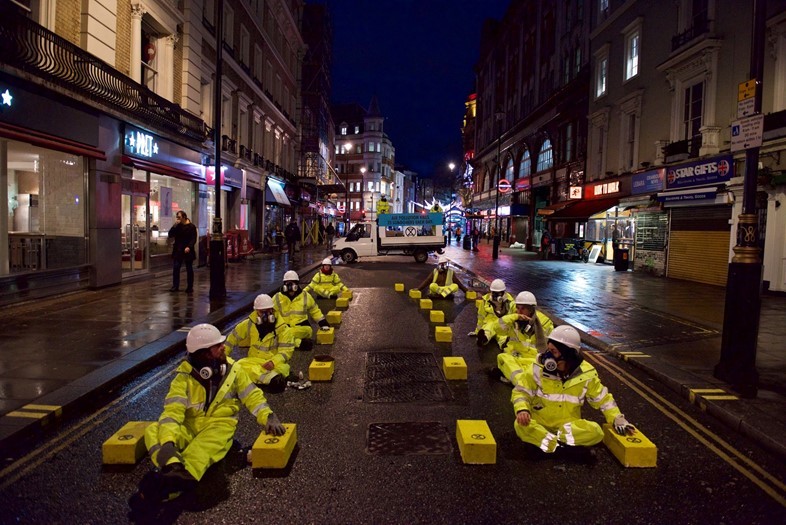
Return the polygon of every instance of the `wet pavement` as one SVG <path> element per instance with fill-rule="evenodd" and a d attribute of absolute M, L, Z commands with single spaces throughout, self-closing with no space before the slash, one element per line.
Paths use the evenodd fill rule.
<path fill-rule="evenodd" d="M 322 248 L 301 251 L 290 266 L 287 255 L 267 255 L 228 265 L 226 277 L 227 298 L 213 303 L 209 299 L 209 268 L 197 269 L 194 295 L 169 292 L 170 273 L 102 290 L 83 292 L 1 309 L 4 321 L 0 328 L 0 446 L 18 442 L 52 420 L 85 411 L 97 399 L 95 394 L 112 388 L 181 350 L 188 326 L 207 321 L 222 327 L 249 310 L 257 293 L 274 291 L 286 269 L 297 269 L 303 274 L 312 271 L 326 254 Z M 786 334 L 786 298 L 763 296 L 757 362 L 760 375 L 760 391 L 757 399 L 713 399 L 708 395 L 691 393 L 691 389 L 717 389 L 733 394 L 729 386 L 712 377 L 712 369 L 719 359 L 725 290 L 719 287 L 654 277 L 638 272 L 615 272 L 611 265 L 539 260 L 535 254 L 501 247 L 499 260 L 491 260 L 491 245 L 482 242 L 480 252 L 468 252 L 454 245 L 446 249 L 449 259 L 472 274 L 479 288 L 497 276 L 504 279 L 513 293 L 526 289 L 535 293 L 543 310 L 559 323 L 567 322 L 582 330 L 586 344 L 622 357 L 627 353 L 627 359 L 686 397 L 693 398 L 704 410 L 786 458 L 786 450 L 781 438 L 786 432 L 786 350 L 781 342 Z"/>

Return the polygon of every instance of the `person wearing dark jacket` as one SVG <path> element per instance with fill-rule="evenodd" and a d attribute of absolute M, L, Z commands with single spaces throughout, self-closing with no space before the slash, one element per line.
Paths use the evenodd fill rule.
<path fill-rule="evenodd" d="M 287 226 L 284 231 L 285 238 L 288 245 L 288 253 L 290 258 L 295 254 L 297 242 L 300 240 L 301 232 L 295 218 L 293 217 L 290 222 Z"/>
<path fill-rule="evenodd" d="M 195 249 L 195 245 L 197 241 L 197 230 L 193 223 L 188 219 L 186 212 L 181 210 L 176 213 L 176 222 L 169 231 L 168 235 L 169 239 L 173 239 L 173 249 L 172 253 L 173 263 L 173 284 L 169 292 L 175 292 L 179 290 L 180 280 L 180 269 L 185 262 L 187 277 L 187 287 L 185 291 L 189 293 L 193 291 L 194 274 L 193 269 L 193 262 L 196 256 Z"/>

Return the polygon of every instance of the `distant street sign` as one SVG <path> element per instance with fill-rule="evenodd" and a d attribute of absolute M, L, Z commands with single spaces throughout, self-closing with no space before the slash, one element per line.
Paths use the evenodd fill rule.
<path fill-rule="evenodd" d="M 731 122 L 731 143 L 730 150 L 733 152 L 761 146 L 763 135 L 763 115 L 758 114 Z"/>
<path fill-rule="evenodd" d="M 742 101 L 738 102 L 737 107 L 737 118 L 739 119 L 753 115 L 755 111 L 755 98 L 749 98 Z"/>
<path fill-rule="evenodd" d="M 754 98 L 756 91 L 756 83 L 755 78 L 747 81 L 743 82 L 738 85 L 738 102 L 748 99 Z"/>
<path fill-rule="evenodd" d="M 512 188 L 512 187 L 511 183 L 507 180 L 505 179 L 501 179 L 498 184 L 498 188 L 499 192 L 503 193 L 507 193 L 511 192 Z"/>

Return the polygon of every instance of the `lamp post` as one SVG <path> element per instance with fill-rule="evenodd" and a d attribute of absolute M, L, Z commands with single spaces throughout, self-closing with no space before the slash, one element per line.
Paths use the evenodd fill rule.
<path fill-rule="evenodd" d="M 504 116 L 503 112 L 498 111 L 495 114 L 496 119 L 499 124 L 497 146 L 497 171 L 495 183 L 495 232 L 493 240 L 492 260 L 497 260 L 499 255 L 500 235 L 499 208 L 499 182 L 501 178 L 501 136 L 502 138 L 501 121 Z"/>
<path fill-rule="evenodd" d="M 361 195 L 361 215 L 365 216 L 365 194 L 366 190 L 365 181 L 365 174 L 367 170 L 364 165 L 360 170 L 362 178 Z"/>
<path fill-rule="evenodd" d="M 349 179 L 348 170 L 346 170 L 347 163 L 346 162 L 346 156 L 351 149 L 352 145 L 351 141 L 346 143 L 347 144 L 342 145 L 342 151 L 345 157 L 345 164 L 344 162 L 345 172 L 344 184 L 345 188 L 345 230 L 344 235 L 348 234 L 349 229 L 350 225 L 350 212 Z"/>
<path fill-rule="evenodd" d="M 215 214 L 213 220 L 209 245 L 210 283 L 209 295 L 210 299 L 218 299 L 226 297 L 224 257 L 224 242 L 222 232 L 222 224 L 220 204 L 221 188 L 221 136 L 222 82 L 223 48 L 221 44 L 223 40 L 223 0 L 215 2 L 216 38 L 216 65 L 214 93 L 214 131 L 215 165 L 214 169 L 215 185 Z"/>
<path fill-rule="evenodd" d="M 761 280 L 762 262 L 760 256 L 758 222 L 756 211 L 756 196 L 759 147 L 746 149 L 745 172 L 743 183 L 743 204 L 737 227 L 737 242 L 733 250 L 735 254 L 729 266 L 725 303 L 720 359 L 714 369 L 714 376 L 729 383 L 743 396 L 755 398 L 757 391 L 758 373 L 755 366 L 761 303 Z M 754 114 L 761 114 L 762 104 L 762 86 L 765 40 L 766 0 L 754 0 L 750 69 L 750 78 L 755 80 Z"/>

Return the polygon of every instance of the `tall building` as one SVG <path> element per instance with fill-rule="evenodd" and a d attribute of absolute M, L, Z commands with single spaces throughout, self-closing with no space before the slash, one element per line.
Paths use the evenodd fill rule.
<path fill-rule="evenodd" d="M 571 189 L 582 185 L 585 177 L 587 99 L 589 80 L 589 0 L 555 2 L 544 0 L 512 1 L 502 21 L 487 20 L 482 32 L 479 58 L 475 67 L 477 93 L 473 168 L 474 190 L 472 206 L 481 216 L 480 229 L 489 234 L 499 223 L 502 240 L 525 243 L 529 247 L 538 246 L 544 226 L 544 218 L 564 205 L 571 198 Z M 557 221 L 551 226 L 553 235 L 562 236 L 567 233 L 568 223 Z M 497 191 L 501 180 L 507 181 L 502 191 Z"/>
<path fill-rule="evenodd" d="M 367 110 L 357 103 L 333 105 L 332 113 L 336 128 L 335 152 L 336 158 L 336 172 L 346 185 L 347 191 L 343 196 L 347 220 L 352 222 L 376 218 L 376 205 L 384 194 L 389 203 L 394 202 L 396 193 L 394 172 L 395 160 L 395 148 L 384 130 L 384 117 L 380 111 L 377 99 L 373 97 Z"/>
<path fill-rule="evenodd" d="M 198 0 L 178 3 L 167 0 L 121 0 L 109 3 L 43 0 L 29 3 L 29 10 L 17 2 L 2 2 L 0 37 L 0 170 L 8 184 L 0 184 L 0 302 L 5 303 L 88 287 L 101 287 L 148 275 L 171 264 L 166 237 L 177 211 L 185 211 L 199 228 L 199 260 L 205 262 L 207 239 L 213 216 L 220 209 L 224 229 L 248 229 L 251 244 L 258 246 L 268 225 L 286 220 L 304 200 L 297 182 L 300 76 L 304 44 L 300 29 L 303 1 Z M 220 99 L 221 119 L 215 132 L 216 8 L 221 6 L 223 65 Z M 213 169 L 216 140 L 221 151 L 222 162 L 218 193 Z"/>

